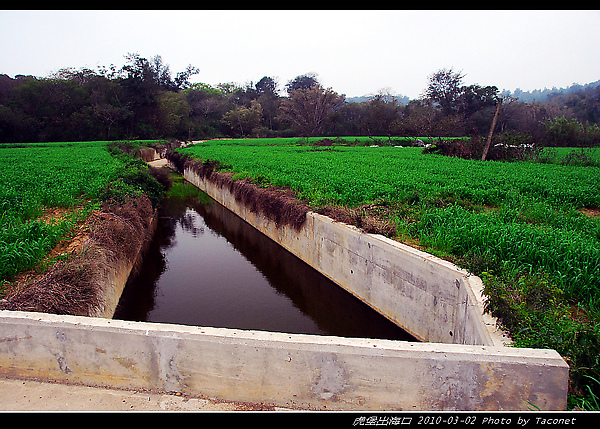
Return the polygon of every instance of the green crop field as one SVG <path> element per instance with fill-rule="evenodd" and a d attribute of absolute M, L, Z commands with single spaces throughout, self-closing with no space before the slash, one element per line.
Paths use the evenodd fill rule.
<path fill-rule="evenodd" d="M 596 186 L 600 170 L 591 170 L 572 168 L 561 168 L 556 165 L 525 163 L 483 163 L 475 161 L 421 154 L 421 149 L 406 147 L 349 147 L 345 146 L 313 147 L 297 139 L 249 139 L 245 140 L 217 140 L 197 144 L 181 151 L 201 158 L 221 161 L 225 166 L 232 165 L 231 170 L 256 180 L 265 180 L 276 186 L 290 186 L 301 193 L 302 197 L 315 205 L 332 203 L 352 205 L 367 204 L 380 199 L 397 201 L 405 200 L 416 191 L 422 198 L 449 197 L 468 199 L 477 204 L 497 204 L 522 197 L 541 198 L 553 204 L 567 204 L 574 207 L 600 207 L 600 192 Z"/>
<path fill-rule="evenodd" d="M 107 147 L 107 142 L 59 142 L 55 143 L 0 144 L 0 287 L 20 272 L 33 268 L 44 258 L 52 247 L 71 232 L 75 226 L 93 207 L 94 202 L 108 192 L 107 184 L 116 179 L 126 170 L 126 162 L 112 155 Z M 42 216 L 49 208 L 67 208 L 67 215 L 57 219 L 46 219 Z M 110 189 L 113 196 L 116 190 Z M 120 185 L 116 183 L 113 188 Z"/>
<path fill-rule="evenodd" d="M 362 139 L 361 144 L 347 145 L 354 137 L 325 146 L 317 144 L 318 139 L 260 139 L 216 140 L 198 144 L 179 150 L 198 159 L 220 161 L 220 170 L 233 172 L 236 179 L 248 178 L 263 186 L 290 187 L 316 210 L 327 206 L 366 207 L 386 207 L 378 215 L 395 224 L 395 239 L 410 242 L 466 268 L 484 279 L 490 311 L 501 319 L 518 346 L 554 348 L 569 360 L 574 386 L 585 394 L 591 388 L 598 394 L 600 330 L 600 219 L 597 214 L 600 207 L 600 167 L 561 165 L 557 157 L 569 153 L 564 150 L 553 153 L 554 163 L 474 161 L 422 153 L 422 148 L 402 147 L 400 141 L 389 143 L 385 137 L 376 148 L 372 139 Z M 591 156 L 598 157 L 598 149 L 590 149 Z"/>

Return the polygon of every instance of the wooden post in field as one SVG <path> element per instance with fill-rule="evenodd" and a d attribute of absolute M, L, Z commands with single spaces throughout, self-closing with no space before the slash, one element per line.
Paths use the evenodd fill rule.
<path fill-rule="evenodd" d="M 499 98 L 496 111 L 493 120 L 487 140 L 485 146 L 484 151 L 482 157 L 482 161 L 485 161 L 491 142 L 492 137 L 494 129 L 495 128 L 501 107 L 503 99 Z"/>

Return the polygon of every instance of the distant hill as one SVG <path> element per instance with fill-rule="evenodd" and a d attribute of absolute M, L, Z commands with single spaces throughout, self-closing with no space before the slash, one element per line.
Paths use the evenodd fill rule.
<path fill-rule="evenodd" d="M 500 93 L 503 95 L 509 95 L 518 99 L 519 101 L 527 103 L 535 101 L 541 103 L 546 102 L 559 95 L 567 95 L 576 91 L 592 89 L 600 85 L 600 80 L 582 85 L 578 84 L 574 84 L 567 88 L 558 88 L 554 87 L 550 89 L 544 88 L 543 90 L 523 91 L 518 88 L 512 92 L 509 90 L 504 90 Z"/>
<path fill-rule="evenodd" d="M 507 90 L 506 89 L 501 91 L 501 95 L 505 96 L 508 95 L 515 97 L 521 102 L 528 103 L 535 101 L 541 103 L 550 101 L 555 97 L 561 95 L 567 95 L 582 90 L 589 90 L 594 88 L 600 86 L 600 80 L 589 83 L 583 85 L 575 83 L 567 88 L 560 88 L 554 87 L 550 88 L 538 89 L 531 91 L 523 91 L 519 88 L 513 91 Z M 352 103 L 359 103 L 368 101 L 373 95 L 363 95 L 365 96 L 347 97 L 345 101 Z M 405 105 L 409 103 L 410 99 L 408 96 L 400 95 L 395 96 L 398 101 L 399 105 Z"/>
<path fill-rule="evenodd" d="M 359 103 L 369 101 L 372 96 L 370 95 L 366 95 L 364 96 L 352 97 L 348 97 L 347 96 L 346 101 L 350 103 Z M 410 101 L 409 97 L 401 95 L 394 96 L 397 100 L 399 105 L 406 105 Z"/>

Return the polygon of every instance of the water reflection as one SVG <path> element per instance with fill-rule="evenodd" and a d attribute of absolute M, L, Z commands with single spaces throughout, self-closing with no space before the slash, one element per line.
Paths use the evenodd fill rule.
<path fill-rule="evenodd" d="M 167 198 L 159 211 L 159 220 L 155 235 L 137 275 L 132 277 L 126 286 L 115 316 L 118 319 L 283 332 L 406 340 L 415 341 L 411 336 L 255 229 L 204 194 L 199 198 Z"/>

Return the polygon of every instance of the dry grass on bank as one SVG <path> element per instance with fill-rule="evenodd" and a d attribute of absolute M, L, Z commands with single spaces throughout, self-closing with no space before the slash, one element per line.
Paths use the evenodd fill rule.
<path fill-rule="evenodd" d="M 5 299 L 0 301 L 0 309 L 86 316 L 92 315 L 104 305 L 102 289 L 111 270 L 119 264 L 125 262 L 134 262 L 141 247 L 151 233 L 152 221 L 154 211 L 148 197 L 140 196 L 119 204 L 111 200 L 104 202 L 99 210 L 94 210 L 71 240 L 59 244 L 60 248 L 53 253 L 67 250 L 58 261 L 50 266 L 47 271 L 40 273 L 33 271 L 21 276 L 8 290 Z"/>

